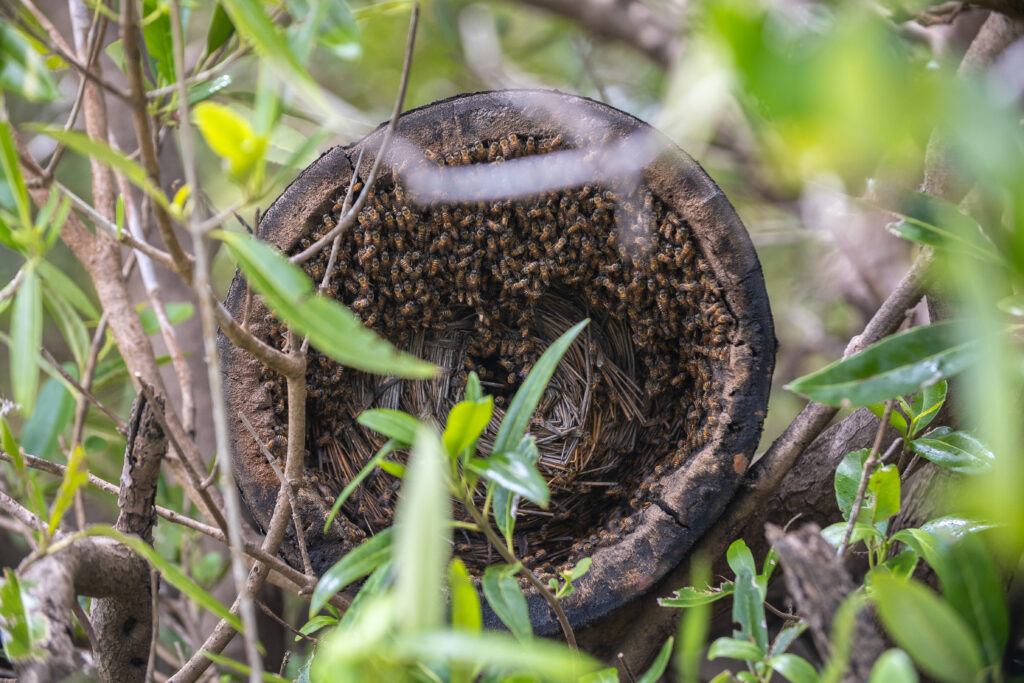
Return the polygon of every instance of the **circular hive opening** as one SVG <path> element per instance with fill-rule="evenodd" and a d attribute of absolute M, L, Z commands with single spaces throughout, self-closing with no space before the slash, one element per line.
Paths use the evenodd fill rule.
<path fill-rule="evenodd" d="M 442 373 L 433 381 L 399 381 L 344 368 L 312 349 L 307 372 L 307 477 L 318 482 L 328 506 L 387 440 L 355 422 L 367 408 L 397 408 L 443 424 L 450 408 L 463 398 L 469 372 L 477 372 L 485 392 L 495 396 L 495 415 L 480 442 L 481 452 L 489 452 L 506 406 L 541 353 L 564 331 L 584 317 L 593 321 L 563 359 L 545 393 L 530 428 L 540 453 L 539 467 L 552 489 L 552 502 L 546 511 L 524 502 L 518 506 L 515 536 L 519 558 L 544 575 L 553 575 L 635 528 L 637 515 L 651 503 L 655 477 L 665 467 L 673 468 L 708 440 L 717 418 L 713 364 L 725 357 L 733 325 L 718 284 L 687 222 L 644 187 L 627 194 L 589 185 L 512 200 L 416 206 L 397 174 L 377 181 L 355 224 L 344 234 L 326 291 L 356 312 L 365 325 L 403 349 L 438 364 Z M 441 158 L 427 148 L 439 166 L 498 163 L 519 157 L 587 146 L 588 140 L 512 133 L 498 140 L 479 140 Z M 368 536 L 390 525 L 399 480 L 378 468 L 342 506 L 342 514 Z M 472 573 L 481 571 L 496 558 L 481 534 L 459 530 L 454 547 Z M 278 455 L 284 457 L 286 401 L 282 380 L 265 367 L 262 374 L 275 405 Z M 290 253 L 302 252 L 333 228 L 343 207 L 342 193 L 316 229 L 296 242 Z M 328 247 L 303 265 L 314 281 L 321 282 L 331 254 Z M 284 326 L 272 324 L 270 338 L 281 349 L 287 341 Z"/>
<path fill-rule="evenodd" d="M 296 539 L 301 534 L 318 574 L 390 522 L 401 483 L 381 470 L 366 479 L 327 530 L 323 525 L 334 498 L 385 441 L 355 420 L 367 408 L 395 408 L 442 423 L 451 407 L 463 397 L 469 372 L 476 372 L 495 401 L 495 418 L 481 439 L 480 451 L 488 454 L 508 403 L 542 352 L 563 332 L 584 318 L 592 319 L 559 365 L 529 427 L 553 496 L 548 510 L 521 503 L 516 513 L 515 551 L 538 575 L 549 575 L 589 555 L 594 563 L 562 605 L 574 628 L 591 622 L 653 587 L 723 511 L 757 445 L 768 395 L 776 345 L 759 263 L 746 231 L 722 192 L 692 159 L 641 121 L 606 105 L 551 91 L 501 91 L 460 96 L 402 114 L 394 148 L 382 159 L 382 172 L 354 225 L 343 235 L 327 291 L 355 311 L 367 326 L 403 349 L 432 361 L 444 370 L 432 381 L 404 381 L 345 370 L 311 348 L 307 373 L 306 478 L 298 492 L 300 527 L 287 532 L 282 553 L 294 567 L 302 563 Z M 263 444 L 282 457 L 287 437 L 285 384 L 250 355 L 221 338 L 220 347 L 235 443 L 232 456 L 240 489 L 257 523 L 267 526 L 281 485 L 260 449 Z M 386 136 L 382 128 L 350 146 L 333 148 L 306 169 L 263 215 L 258 236 L 288 255 L 304 250 L 337 223 L 349 182 L 366 178 Z M 244 278 L 236 276 L 225 304 L 255 335 L 283 348 L 285 333 L 259 298 L 247 298 Z M 457 529 L 452 548 L 474 572 L 499 559 L 479 536 Z M 543 598 L 527 591 L 534 632 L 547 635 L 559 629 Z M 303 264 L 317 283 L 325 276 L 329 250 Z M 527 192 L 513 170 L 530 167 Z M 416 184 L 423 168 L 440 182 Z M 246 414 L 260 441 L 253 439 L 238 415 Z"/>

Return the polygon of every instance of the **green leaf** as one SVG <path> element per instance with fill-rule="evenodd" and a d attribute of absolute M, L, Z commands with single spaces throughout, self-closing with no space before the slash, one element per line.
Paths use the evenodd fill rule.
<path fill-rule="evenodd" d="M 480 632 L 482 628 L 482 615 L 479 597 L 462 559 L 454 558 L 449 565 L 448 576 L 451 601 L 452 626 L 454 630 L 473 632 Z"/>
<path fill-rule="evenodd" d="M 191 86 L 188 90 L 188 99 L 189 103 L 194 105 L 204 101 L 228 87 L 233 81 L 230 75 L 224 74 L 210 80 Z"/>
<path fill-rule="evenodd" d="M 57 530 L 59 524 L 68 508 L 72 505 L 76 492 L 88 481 L 88 473 L 85 462 L 85 451 L 77 444 L 72 452 L 51 511 L 48 524 L 48 534 L 52 537 Z"/>
<path fill-rule="evenodd" d="M 875 526 L 858 521 L 855 525 L 849 541 L 850 545 L 870 538 L 882 539 L 883 535 Z M 841 543 L 848 522 L 842 522 L 830 525 L 821 531 L 821 535 L 832 545 L 837 548 Z"/>
<path fill-rule="evenodd" d="M 732 583 L 725 583 L 718 589 L 709 588 L 701 591 L 693 587 L 685 587 L 677 591 L 673 598 L 660 598 L 658 602 L 662 607 L 670 607 L 687 608 L 712 603 L 726 596 L 733 594 L 736 585 Z"/>
<path fill-rule="evenodd" d="M 163 579 L 183 593 L 193 602 L 229 623 L 238 633 L 245 633 L 240 618 L 181 571 L 178 565 L 163 558 L 149 545 L 139 537 L 126 535 L 109 526 L 101 525 L 92 525 L 82 532 L 88 536 L 103 536 L 112 538 L 128 547 L 160 571 Z"/>
<path fill-rule="evenodd" d="M 489 397 L 478 401 L 463 401 L 455 405 L 449 413 L 443 436 L 443 441 L 449 457 L 454 458 L 473 445 L 490 422 L 493 411 L 493 397 Z"/>
<path fill-rule="evenodd" d="M 43 296 L 45 307 L 57 323 L 78 368 L 84 368 L 88 357 L 90 346 L 90 337 L 82 320 L 71 306 L 60 293 L 47 286 L 43 286 Z"/>
<path fill-rule="evenodd" d="M 911 408 L 913 412 L 911 428 L 911 436 L 915 435 L 931 423 L 946 400 L 948 383 L 943 380 L 924 388 L 911 399 Z"/>
<path fill-rule="evenodd" d="M 707 657 L 709 661 L 722 657 L 746 661 L 755 662 L 763 660 L 765 654 L 756 644 L 749 641 L 726 637 L 720 637 L 713 642 L 709 648 Z"/>
<path fill-rule="evenodd" d="M 39 376 L 37 360 L 42 340 L 42 291 L 38 275 L 32 268 L 28 268 L 15 295 L 11 320 L 10 361 L 11 378 L 15 400 L 21 404 L 22 415 L 30 416 L 35 405 Z"/>
<path fill-rule="evenodd" d="M 392 545 L 393 529 L 388 528 L 367 539 L 345 555 L 324 573 L 317 584 L 310 601 L 310 617 L 314 616 L 336 593 L 355 581 L 369 575 L 379 567 L 390 561 L 392 554 Z"/>
<path fill-rule="evenodd" d="M 710 625 L 711 609 L 708 604 L 699 604 L 684 612 L 680 620 L 677 649 L 675 658 L 677 679 L 681 681 L 697 681 L 701 663 Z M 690 578 L 696 586 L 709 586 L 711 574 L 710 563 L 705 555 L 698 553 L 690 562 Z"/>
<path fill-rule="evenodd" d="M 166 210 L 170 210 L 170 204 L 165 194 L 151 180 L 142 167 L 122 153 L 99 141 L 95 140 L 80 132 L 49 125 L 29 124 L 28 128 L 46 135 L 85 157 L 93 158 L 119 172 L 129 181 Z"/>
<path fill-rule="evenodd" d="M 763 602 L 764 598 L 759 587 L 755 581 L 753 572 L 747 566 L 741 566 L 736 577 L 736 586 L 733 604 L 733 621 L 741 625 L 741 634 L 753 642 L 762 654 L 767 652 L 769 644 Z"/>
<path fill-rule="evenodd" d="M 937 575 L 942 576 L 949 572 L 945 556 L 947 543 L 924 529 L 906 528 L 895 533 L 891 541 L 904 543 L 928 563 L 935 571 Z"/>
<path fill-rule="evenodd" d="M 34 607 L 32 597 L 28 594 L 16 573 L 10 568 L 4 568 L 4 580 L 0 584 L 0 640 L 7 658 L 12 662 L 19 661 L 42 654 L 35 645 L 46 635 L 46 621 L 39 616 L 33 615 L 30 606 Z"/>
<path fill-rule="evenodd" d="M 616 668 L 606 668 L 601 670 L 588 674 L 577 679 L 577 683 L 619 683 L 619 676 Z M 508 683 L 506 678 L 502 683 Z"/>
<path fill-rule="evenodd" d="M 543 507 L 547 507 L 550 500 L 550 493 L 547 483 L 535 466 L 538 458 L 538 454 L 533 437 L 524 437 L 515 451 L 495 452 L 485 459 L 477 458 L 471 459 L 467 464 L 469 469 L 489 479 L 513 494 L 521 496 Z"/>
<path fill-rule="evenodd" d="M 74 416 L 75 398 L 61 381 L 55 378 L 50 378 L 43 384 L 37 403 L 39 407 L 25 423 L 21 433 L 21 442 L 25 451 L 41 458 L 52 460 L 59 452 L 58 438 Z M 69 363 L 67 368 L 74 377 L 73 368 Z"/>
<path fill-rule="evenodd" d="M 672 649 L 674 642 L 674 637 L 669 637 L 662 647 L 659 653 L 649 669 L 636 679 L 636 683 L 658 683 L 666 670 L 672 653 Z M 617 674 L 614 680 L 619 681 Z"/>
<path fill-rule="evenodd" d="M 385 589 L 392 581 L 394 572 L 394 562 L 389 562 L 377 568 L 363 584 L 349 607 L 341 617 L 338 623 L 339 628 L 344 629 L 350 627 L 355 620 L 360 616 L 363 606 L 369 604 L 378 596 L 382 594 Z M 328 610 L 334 609 L 330 604 L 325 604 Z"/>
<path fill-rule="evenodd" d="M 962 335 L 963 322 L 945 321 L 915 328 L 883 339 L 860 352 L 792 382 L 788 389 L 820 403 L 836 406 L 864 406 L 917 391 L 928 385 L 962 371 L 976 360 L 978 349 L 978 340 L 963 340 Z"/>
<path fill-rule="evenodd" d="M 325 16 L 316 31 L 316 37 L 320 44 L 327 48 L 337 57 L 344 60 L 352 60 L 357 59 L 362 55 L 362 50 L 359 27 L 348 3 L 343 0 L 338 2 L 320 3 L 326 6 Z"/>
<path fill-rule="evenodd" d="M 214 102 L 202 102 L 193 109 L 195 122 L 210 148 L 225 161 L 230 176 L 235 179 L 242 179 L 264 158 L 267 142 L 266 136 L 256 134 L 249 122 L 228 107 Z"/>
<path fill-rule="evenodd" d="M 909 548 L 883 562 L 881 566 L 885 567 L 896 577 L 903 579 L 909 578 L 915 569 L 920 558 L 916 551 Z"/>
<path fill-rule="evenodd" d="M 968 534 L 993 528 L 994 524 L 952 515 L 948 515 L 928 521 L 920 527 L 921 531 L 928 533 L 948 541 L 959 539 Z"/>
<path fill-rule="evenodd" d="M 387 409 L 370 409 L 362 412 L 357 419 L 358 423 L 368 428 L 378 432 L 396 441 L 403 447 L 407 447 L 414 442 L 417 432 L 422 426 L 419 420 L 402 411 Z"/>
<path fill-rule="evenodd" d="M 520 441 L 525 433 L 537 405 L 560 360 L 583 328 L 589 323 L 589 318 L 578 323 L 560 336 L 541 356 L 513 398 L 497 434 L 493 449 L 494 454 L 511 450 L 514 444 Z"/>
<path fill-rule="evenodd" d="M 36 263 L 36 270 L 46 283 L 57 292 L 89 320 L 97 321 L 100 317 L 100 313 L 89 298 L 62 270 L 45 260 L 41 260 Z"/>
<path fill-rule="evenodd" d="M 833 618 L 831 632 L 832 653 L 822 669 L 820 679 L 821 683 L 839 683 L 846 672 L 852 646 L 857 614 L 864 607 L 865 599 L 862 593 L 858 591 L 848 595 L 839 606 Z"/>
<path fill-rule="evenodd" d="M 772 654 L 777 655 L 786 651 L 789 647 L 807 628 L 806 623 L 799 623 L 795 625 L 787 627 L 780 631 L 772 644 Z"/>
<path fill-rule="evenodd" d="M 308 620 L 299 630 L 300 634 L 310 635 L 326 627 L 338 625 L 338 621 L 335 617 L 326 615 L 318 615 Z M 297 635 L 294 640 L 297 642 L 302 638 Z"/>
<path fill-rule="evenodd" d="M 476 634 L 458 631 L 443 631 L 432 633 L 410 634 L 396 642 L 396 653 L 408 661 L 441 660 L 472 666 L 485 666 L 493 670 L 529 671 L 548 680 L 563 681 L 575 681 L 582 675 L 602 668 L 601 664 L 587 655 L 571 651 L 565 645 L 542 639 L 538 639 L 522 642 L 506 634 L 486 631 Z"/>
<path fill-rule="evenodd" d="M 394 439 L 389 439 L 345 487 L 335 500 L 324 524 L 324 533 L 327 533 L 334 519 L 343 505 L 359 485 L 381 462 L 385 457 L 401 445 Z"/>
<path fill-rule="evenodd" d="M 977 641 L 966 624 L 953 608 L 925 587 L 913 580 L 903 581 L 880 572 L 871 579 L 871 597 L 878 613 L 888 632 L 924 672 L 936 679 L 952 683 L 974 680 L 984 667 L 982 655 Z"/>
<path fill-rule="evenodd" d="M 259 53 L 268 58 L 278 67 L 296 79 L 300 85 L 314 85 L 308 73 L 289 46 L 287 41 L 279 29 L 265 13 L 263 3 L 256 0 L 222 0 L 221 5 L 227 13 L 236 31 L 255 47 Z"/>
<path fill-rule="evenodd" d="M 889 423 L 892 426 L 905 438 L 908 433 L 908 425 L 905 417 L 895 409 L 890 412 Z M 885 403 L 877 403 L 866 406 L 874 415 L 880 419 L 883 417 L 885 410 Z"/>
<path fill-rule="evenodd" d="M 939 575 L 943 594 L 948 602 L 963 618 L 980 643 L 986 664 L 999 667 L 1006 647 L 1009 629 L 1008 601 L 1003 589 L 1002 580 L 989 551 L 979 536 L 972 534 L 964 536 L 946 550 L 946 570 Z"/>
<path fill-rule="evenodd" d="M 27 190 L 20 168 L 17 153 L 9 123 L 5 119 L 0 122 L 0 163 L 6 183 L 10 187 L 15 205 L 18 211 L 19 228 L 27 230 L 32 227 L 31 213 Z"/>
<path fill-rule="evenodd" d="M 169 6 L 157 0 L 143 0 L 143 19 L 141 23 L 144 42 L 159 85 L 167 85 L 176 81 L 173 53 L 171 18 Z"/>
<path fill-rule="evenodd" d="M 900 474 L 895 465 L 887 465 L 875 471 L 871 476 L 868 483 L 868 490 L 874 494 L 872 519 L 873 523 L 883 522 L 898 513 L 900 509 Z"/>
<path fill-rule="evenodd" d="M 42 102 L 54 101 L 60 96 L 60 92 L 52 78 L 44 61 L 31 44 L 14 26 L 11 21 L 0 22 L 0 91 L 7 90 L 31 101 Z"/>
<path fill-rule="evenodd" d="M 890 227 L 891 231 L 904 239 L 940 249 L 951 250 L 993 263 L 1001 264 L 1005 263 L 985 236 L 977 221 L 960 212 L 956 205 L 943 199 L 919 192 L 909 192 L 901 197 L 900 207 L 885 209 L 903 219 Z"/>
<path fill-rule="evenodd" d="M 574 582 L 583 577 L 590 569 L 592 562 L 592 558 L 586 557 L 578 561 L 571 571 L 569 581 Z"/>
<path fill-rule="evenodd" d="M 756 573 L 756 567 L 753 556 L 747 545 L 742 539 L 738 539 L 731 544 L 727 551 L 727 561 L 734 574 L 738 575 L 742 567 L 748 569 L 752 575 Z"/>
<path fill-rule="evenodd" d="M 871 672 L 869 683 L 918 683 L 919 678 L 910 658 L 903 650 L 894 648 L 886 651 L 876 661 Z"/>
<path fill-rule="evenodd" d="M 817 672 L 812 665 L 802 658 L 796 655 L 786 653 L 772 658 L 769 663 L 772 669 L 779 673 L 792 683 L 817 683 L 819 677 Z"/>
<path fill-rule="evenodd" d="M 994 466 L 995 454 L 968 431 L 952 431 L 949 427 L 940 427 L 911 442 L 909 447 L 917 454 L 945 468 L 964 474 L 977 474 L 989 471 Z"/>
<path fill-rule="evenodd" d="M 221 4 L 218 3 L 211 18 L 210 24 L 207 32 L 206 49 L 206 54 L 212 54 L 227 42 L 234 33 L 235 29 L 233 23 Z"/>
<path fill-rule="evenodd" d="M 241 270 L 255 291 L 262 295 L 269 308 L 297 332 L 308 335 L 312 344 L 321 351 L 340 363 L 363 371 L 414 379 L 427 379 L 436 375 L 436 366 L 402 352 L 363 326 L 355 316 L 339 303 L 313 294 L 313 286 L 308 276 L 268 245 L 250 236 L 222 231 L 214 231 L 213 236 L 223 241 L 238 261 Z"/>
<path fill-rule="evenodd" d="M 407 633 L 437 628 L 441 625 L 443 613 L 443 582 L 450 549 L 450 501 L 444 476 L 445 462 L 442 444 L 432 428 L 424 425 L 417 431 L 400 499 L 395 514 L 395 563 L 397 574 L 395 594 L 402 611 L 400 629 Z"/>
<path fill-rule="evenodd" d="M 858 491 L 864 465 L 870 453 L 870 449 L 864 448 L 850 453 L 845 456 L 837 468 L 834 480 L 837 504 L 844 518 L 848 520 Z"/>
<path fill-rule="evenodd" d="M 194 305 L 190 302 L 173 302 L 165 304 L 165 310 L 169 323 L 173 326 L 181 323 L 191 318 L 194 312 Z M 160 326 L 155 311 L 148 307 L 139 311 L 139 316 L 143 329 L 147 335 L 153 335 L 160 332 Z"/>
<path fill-rule="evenodd" d="M 515 575 L 519 569 L 519 565 L 496 564 L 487 567 L 481 581 L 484 594 L 489 604 L 495 613 L 518 640 L 525 643 L 532 640 L 533 634 L 526 601 Z"/>

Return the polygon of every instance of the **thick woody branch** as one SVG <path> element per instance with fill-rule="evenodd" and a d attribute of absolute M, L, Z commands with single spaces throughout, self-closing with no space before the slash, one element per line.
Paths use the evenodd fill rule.
<path fill-rule="evenodd" d="M 842 602 L 857 589 L 833 548 L 820 534 L 820 528 L 814 524 L 805 525 L 796 532 L 785 534 L 779 527 L 769 524 L 766 529 L 766 536 L 777 552 L 784 570 L 784 576 L 789 595 L 795 600 L 798 615 L 808 624 L 816 647 L 823 661 L 832 656 L 832 623 Z M 857 615 L 853 639 L 849 646 L 850 656 L 843 681 L 867 681 L 875 662 L 885 649 L 885 644 L 874 625 L 868 611 L 862 609 Z"/>
<path fill-rule="evenodd" d="M 680 50 L 680 40 L 676 27 L 668 25 L 649 8 L 637 0 L 521 0 L 522 4 L 531 5 L 570 18 L 594 35 L 622 42 L 633 47 L 663 68 L 670 68 L 675 62 Z"/>

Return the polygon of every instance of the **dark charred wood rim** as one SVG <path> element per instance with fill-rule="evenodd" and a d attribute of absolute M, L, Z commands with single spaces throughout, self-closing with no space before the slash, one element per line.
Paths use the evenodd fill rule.
<path fill-rule="evenodd" d="M 508 90 L 461 95 L 406 112 L 398 122 L 397 137 L 419 146 L 450 153 L 478 140 L 497 139 L 513 132 L 541 137 L 568 133 L 567 126 L 580 133 L 608 132 L 617 139 L 640 131 L 650 132 L 661 151 L 643 173 L 643 182 L 672 209 L 688 221 L 721 286 L 725 302 L 736 321 L 728 362 L 722 363 L 716 378 L 723 382 L 722 415 L 709 442 L 676 469 L 661 475 L 656 502 L 645 510 L 635 531 L 593 553 L 593 567 L 563 604 L 574 627 L 585 626 L 648 590 L 683 558 L 696 541 L 724 510 L 757 447 L 767 404 L 776 346 L 771 315 L 760 265 L 746 229 L 720 188 L 691 157 L 639 119 L 599 102 L 550 90 Z M 257 236 L 285 252 L 320 222 L 347 185 L 360 150 L 364 153 L 360 174 L 365 178 L 384 136 L 384 126 L 349 147 L 333 147 L 302 172 L 262 216 Z M 244 410 L 261 436 L 271 439 L 273 418 L 270 399 L 260 383 L 260 363 L 221 337 L 220 345 L 235 446 L 233 458 L 238 484 L 255 519 L 266 528 L 278 493 L 279 481 L 236 415 Z M 321 534 L 326 506 L 315 491 L 302 489 L 299 496 L 306 541 L 313 566 L 322 573 L 345 551 L 335 534 Z M 559 628 L 546 603 L 536 594 L 529 595 L 530 614 L 538 634 L 554 634 Z M 244 303 L 244 280 L 237 275 L 225 303 L 239 321 Z M 266 308 L 256 296 L 249 318 L 253 332 L 264 337 Z M 285 545 L 284 553 L 294 565 L 298 554 L 292 537 Z"/>

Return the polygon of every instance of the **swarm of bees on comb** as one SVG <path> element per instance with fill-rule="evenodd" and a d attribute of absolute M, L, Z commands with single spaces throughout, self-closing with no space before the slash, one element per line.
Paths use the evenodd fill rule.
<path fill-rule="evenodd" d="M 437 364 L 443 370 L 434 381 L 405 381 L 379 377 L 344 368 L 312 348 L 308 356 L 307 443 L 306 475 L 318 485 L 328 506 L 386 440 L 355 423 L 365 408 L 395 408 L 442 423 L 450 408 L 463 398 L 469 371 L 478 373 L 485 393 L 495 396 L 495 414 L 478 447 L 488 453 L 510 400 L 542 352 L 564 331 L 585 317 L 592 320 L 560 363 L 529 428 L 541 454 L 539 466 L 553 493 L 546 511 L 524 502 L 518 506 L 515 532 L 518 557 L 540 574 L 551 576 L 634 529 L 640 514 L 652 501 L 660 472 L 675 467 L 709 440 L 720 413 L 714 366 L 727 358 L 735 323 L 724 302 L 721 289 L 687 222 L 643 186 L 621 189 L 589 185 L 502 201 L 415 205 L 395 171 L 377 181 L 355 224 L 345 234 L 325 293 L 349 306 L 364 324 L 399 347 Z M 427 158 L 439 167 L 485 164 L 595 144 L 589 140 L 511 134 L 499 140 L 484 140 L 442 157 L 426 149 Z M 353 526 L 369 536 L 390 525 L 400 481 L 379 469 L 365 479 L 341 509 Z M 454 549 L 474 574 L 498 559 L 481 534 L 457 530 Z M 285 456 L 287 407 L 283 379 L 264 366 L 262 380 L 279 418 L 270 451 Z M 341 196 L 316 230 L 296 242 L 291 253 L 302 252 L 336 225 L 343 206 Z M 327 269 L 329 247 L 303 265 L 318 284 Z M 270 341 L 284 349 L 286 328 L 270 316 Z"/>

